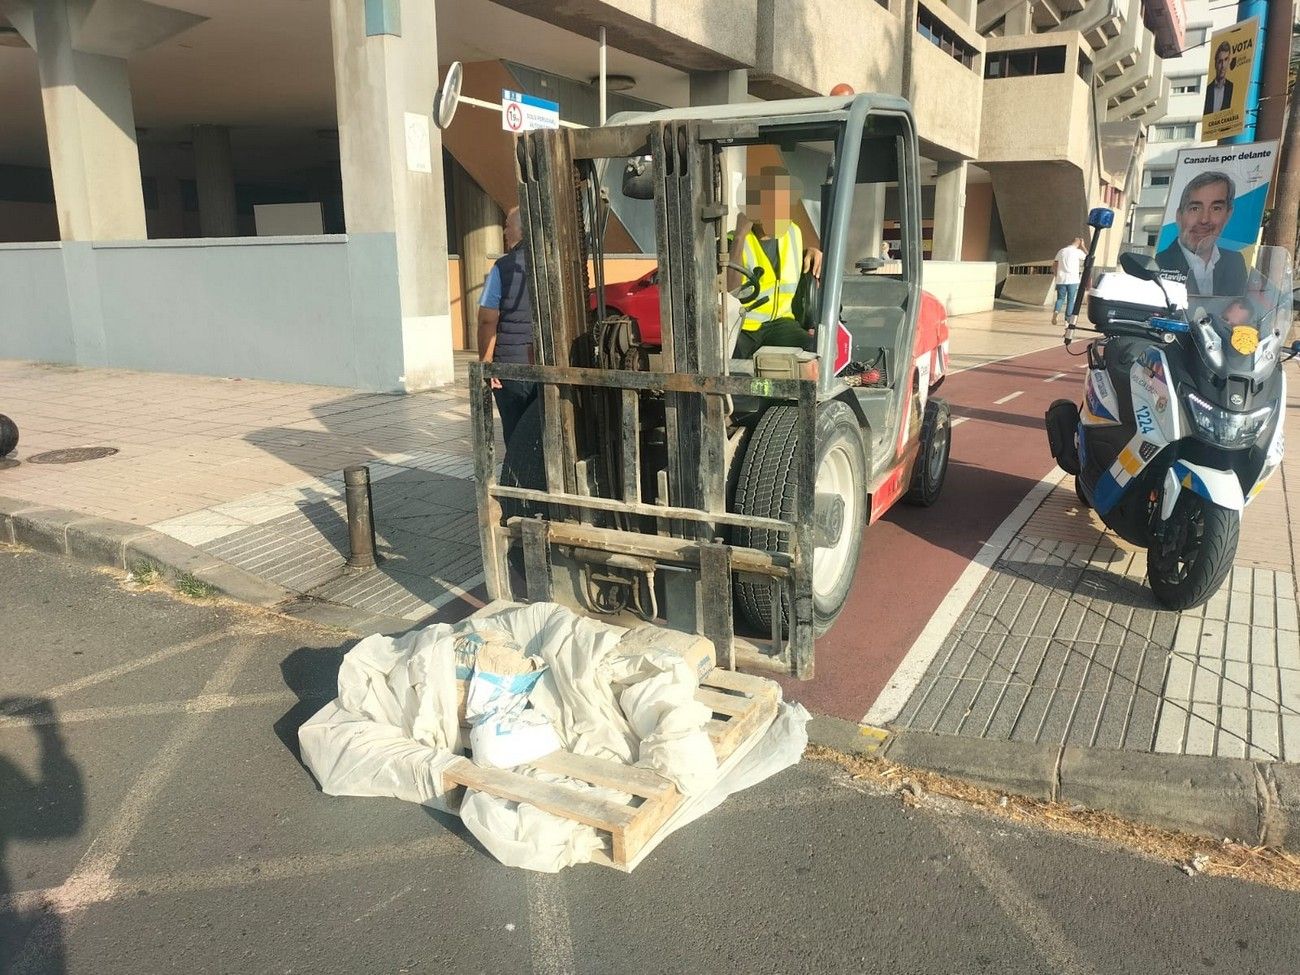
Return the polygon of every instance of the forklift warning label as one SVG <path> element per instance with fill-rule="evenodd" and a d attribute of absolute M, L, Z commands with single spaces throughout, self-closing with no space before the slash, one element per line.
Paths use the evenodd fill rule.
<path fill-rule="evenodd" d="M 838 376 L 850 363 L 852 350 L 852 336 L 842 321 L 838 323 L 836 335 L 836 349 L 834 363 L 833 374 Z"/>

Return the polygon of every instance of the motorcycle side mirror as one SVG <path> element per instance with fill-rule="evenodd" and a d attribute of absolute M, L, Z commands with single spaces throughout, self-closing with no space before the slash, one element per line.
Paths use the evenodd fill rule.
<path fill-rule="evenodd" d="M 1131 252 L 1125 252 L 1119 256 L 1120 267 L 1127 275 L 1144 280 L 1155 281 L 1160 280 L 1160 269 L 1154 258 L 1150 256 Z"/>

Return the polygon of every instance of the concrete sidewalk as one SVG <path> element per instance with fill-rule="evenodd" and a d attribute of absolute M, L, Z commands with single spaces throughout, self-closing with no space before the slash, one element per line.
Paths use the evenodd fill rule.
<path fill-rule="evenodd" d="M 465 372 L 470 356 L 460 356 L 455 387 L 423 394 L 365 394 L 318 386 L 69 367 L 0 359 L 1 410 L 18 421 L 22 438 L 17 453 L 0 462 L 0 496 L 61 512 L 65 520 L 78 514 L 153 530 L 285 593 L 373 615 L 380 623 L 417 622 L 475 591 L 482 581 L 472 482 L 473 456 Z M 1050 345 L 1059 332 L 1038 309 L 1014 308 L 951 319 L 954 369 L 965 368 Z M 342 469 L 356 463 L 370 466 L 380 566 L 373 572 L 349 575 Z M 85 447 L 108 455 L 78 461 Z"/>
<path fill-rule="evenodd" d="M 19 450 L 0 463 L 0 495 L 63 512 L 121 523 L 116 537 L 128 536 L 132 525 L 151 530 L 282 590 L 394 620 L 419 621 L 475 585 L 481 577 L 475 524 L 468 400 L 463 386 L 417 395 L 363 394 L 325 387 L 63 367 L 6 360 L 0 363 L 3 409 L 21 425 Z M 357 576 L 346 573 L 347 537 L 341 468 L 364 463 L 371 469 L 381 563 L 379 570 Z"/>
<path fill-rule="evenodd" d="M 935 732 L 973 739 L 1059 747 L 1079 746 L 1267 761 L 1300 762 L 1300 624 L 1297 620 L 1295 553 L 1300 540 L 1300 459 L 1292 450 L 1271 483 L 1246 511 L 1234 570 L 1220 591 L 1205 606 L 1181 614 L 1159 608 L 1145 583 L 1145 554 L 1106 532 L 1097 517 L 1076 500 L 1072 478 L 1065 476 L 998 552 L 990 554 L 991 569 L 965 605 L 935 647 L 906 704 L 894 714 L 870 713 L 868 719 L 911 731 Z M 1285 431 L 1291 444 L 1300 440 L 1300 395 L 1291 393 Z"/>

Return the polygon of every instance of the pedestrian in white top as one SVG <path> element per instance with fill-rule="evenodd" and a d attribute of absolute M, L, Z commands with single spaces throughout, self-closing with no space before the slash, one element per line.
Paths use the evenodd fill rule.
<path fill-rule="evenodd" d="M 1058 324 L 1058 316 L 1063 312 L 1068 317 L 1073 309 L 1081 279 L 1083 264 L 1086 258 L 1086 253 L 1083 248 L 1084 241 L 1082 237 L 1076 236 L 1070 243 L 1057 252 L 1053 262 L 1054 281 L 1056 289 L 1056 298 L 1052 318 L 1052 325 Z"/>

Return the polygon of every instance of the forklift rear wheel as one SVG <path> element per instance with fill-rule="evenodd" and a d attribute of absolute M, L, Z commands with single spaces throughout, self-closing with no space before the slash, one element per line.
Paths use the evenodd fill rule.
<path fill-rule="evenodd" d="M 866 469 L 864 437 L 856 415 L 843 402 L 831 401 L 819 406 L 817 418 L 815 548 L 812 586 L 815 634 L 828 630 L 845 606 L 857 565 L 865 521 L 864 489 Z M 799 431 L 797 406 L 781 404 L 766 409 L 751 436 L 737 479 L 733 509 L 738 514 L 794 521 L 797 513 L 795 476 Z M 772 583 L 750 581 L 752 577 L 737 576 L 734 588 L 737 608 L 749 624 L 765 634 L 772 630 Z M 733 532 L 733 544 L 765 551 L 790 552 L 791 540 L 787 533 L 739 528 Z M 782 633 L 789 633 L 789 607 L 783 603 L 781 610 Z"/>
<path fill-rule="evenodd" d="M 946 477 L 951 445 L 951 412 L 946 400 L 931 398 L 926 405 L 922 424 L 917 457 L 910 488 L 904 499 L 907 503 L 924 507 L 932 506 L 938 499 Z"/>
<path fill-rule="evenodd" d="M 7 416 L 0 414 L 0 458 L 5 457 L 15 449 L 19 441 L 19 433 L 16 424 Z"/>

